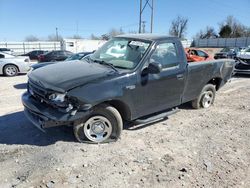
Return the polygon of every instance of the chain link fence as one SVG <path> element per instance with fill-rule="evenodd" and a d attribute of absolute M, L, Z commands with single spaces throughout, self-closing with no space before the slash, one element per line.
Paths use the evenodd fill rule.
<path fill-rule="evenodd" d="M 216 48 L 233 47 L 245 47 L 250 46 L 250 37 L 242 37 L 240 38 L 225 38 L 207 39 L 202 39 L 194 40 L 192 44 L 192 47 L 209 48 Z"/>
<path fill-rule="evenodd" d="M 36 50 L 44 50 L 48 51 L 55 50 L 60 50 L 64 47 L 63 46 L 61 42 L 53 41 L 38 41 L 36 42 L 0 42 L 0 48 L 8 48 L 12 50 L 13 52 L 13 54 L 18 55 L 28 53 L 29 51 Z"/>

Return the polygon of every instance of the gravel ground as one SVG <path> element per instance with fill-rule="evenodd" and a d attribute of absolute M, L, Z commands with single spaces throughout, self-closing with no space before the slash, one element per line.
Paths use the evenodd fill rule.
<path fill-rule="evenodd" d="M 194 110 L 188 104 L 182 106 L 180 112 L 172 116 L 167 120 L 156 123 L 141 129 L 137 127 L 123 130 L 121 139 L 115 143 L 95 145 L 91 144 L 80 144 L 75 141 L 71 128 L 67 127 L 53 128 L 48 130 L 46 134 L 34 127 L 24 116 L 20 96 L 25 90 L 27 78 L 25 74 L 12 78 L 0 77 L 0 187 L 46 187 L 50 188 L 59 187 L 161 187 L 250 187 L 250 81 L 250 77 L 240 78 L 235 78 L 217 93 L 215 104 L 210 109 Z"/>

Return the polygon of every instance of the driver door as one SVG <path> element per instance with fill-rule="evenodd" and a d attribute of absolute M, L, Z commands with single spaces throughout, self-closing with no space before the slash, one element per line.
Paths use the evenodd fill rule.
<path fill-rule="evenodd" d="M 143 67 L 141 75 L 139 75 L 137 86 L 137 90 L 140 95 L 136 97 L 137 101 L 136 102 L 137 113 L 138 117 L 150 114 L 164 110 L 181 104 L 181 97 L 184 89 L 185 67 L 183 67 L 183 61 L 181 64 L 180 56 L 178 51 L 179 47 L 174 43 L 166 41 L 158 44 L 155 50 L 151 56 L 147 64 L 151 62 L 160 63 L 162 66 L 162 71 L 157 74 L 153 74 L 147 73 L 147 68 Z"/>

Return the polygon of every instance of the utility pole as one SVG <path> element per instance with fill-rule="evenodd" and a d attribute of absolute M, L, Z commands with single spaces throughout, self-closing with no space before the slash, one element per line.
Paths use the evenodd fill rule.
<path fill-rule="evenodd" d="M 153 25 L 154 9 L 154 0 L 144 0 L 146 1 L 144 5 L 142 4 L 142 0 L 140 0 L 140 5 L 139 20 L 139 33 L 143 32 L 142 31 L 142 27 L 141 29 L 143 21 L 142 20 L 142 15 L 144 11 L 147 6 L 150 8 L 151 12 L 151 24 L 150 31 L 152 34 L 153 30 Z M 145 28 L 145 24 L 144 22 L 144 26 Z"/>
<path fill-rule="evenodd" d="M 56 26 L 56 39 L 58 42 L 58 28 Z"/>
<path fill-rule="evenodd" d="M 141 33 L 141 26 L 142 12 L 142 0 L 140 0 L 140 7 L 139 20 L 139 33 Z"/>
<path fill-rule="evenodd" d="M 153 33 L 153 23 L 154 9 L 154 0 L 152 0 L 151 5 L 151 27 L 150 32 Z"/>
<path fill-rule="evenodd" d="M 146 24 L 145 26 L 146 21 L 142 21 L 142 33 L 144 33 L 146 32 L 145 29 Z"/>

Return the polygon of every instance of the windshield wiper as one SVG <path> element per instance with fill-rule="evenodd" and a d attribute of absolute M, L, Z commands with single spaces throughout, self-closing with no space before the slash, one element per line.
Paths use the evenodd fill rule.
<path fill-rule="evenodd" d="M 91 59 L 92 61 L 100 64 L 109 66 L 110 67 L 117 72 L 118 72 L 118 71 L 115 66 L 111 63 L 106 62 L 103 60 Z"/>

